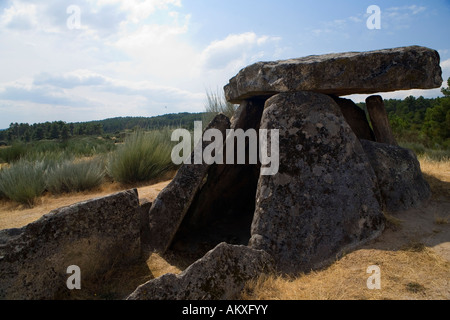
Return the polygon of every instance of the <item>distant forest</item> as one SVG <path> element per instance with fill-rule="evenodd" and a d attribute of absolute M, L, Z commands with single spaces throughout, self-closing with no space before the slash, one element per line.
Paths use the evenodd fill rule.
<path fill-rule="evenodd" d="M 423 97 L 416 98 L 411 95 L 403 100 L 392 99 L 384 100 L 390 123 L 394 134 L 400 143 L 417 143 L 431 149 L 450 149 L 450 96 L 439 98 L 435 98 L 427 99 Z M 366 107 L 364 103 L 360 103 L 359 106 L 367 112 Z"/>
<path fill-rule="evenodd" d="M 61 121 L 49 122 L 33 124 L 23 123 L 11 123 L 8 129 L 0 131 L 0 143 L 5 144 L 10 144 L 16 141 L 30 142 L 32 141 L 61 139 L 65 140 L 71 137 L 80 136 L 96 135 L 97 136 L 118 134 L 127 130 L 133 130 L 137 128 L 141 128 L 147 130 L 157 130 L 169 127 L 183 128 L 193 130 L 195 121 L 202 121 L 204 113 L 180 113 L 153 117 L 121 117 L 95 121 L 72 123 L 68 123 Z"/>
<path fill-rule="evenodd" d="M 201 121 L 204 117 L 205 113 L 179 113 L 148 118 L 142 117 L 122 117 L 103 120 L 78 123 L 66 123 L 61 121 L 41 123 L 31 125 L 24 123 L 11 123 L 8 129 L 0 131 L 0 144 L 11 144 L 16 141 L 30 142 L 40 140 L 53 140 L 57 139 L 64 140 L 74 136 L 92 135 L 108 137 L 129 130 L 140 128 L 147 130 L 156 130 L 169 127 L 185 128 L 192 130 L 194 125 L 194 121 Z M 448 89 L 443 89 L 444 97 L 430 99 L 422 97 L 417 98 L 410 96 L 403 100 L 393 99 L 385 100 L 385 104 L 394 134 L 400 143 L 415 143 L 430 149 L 450 149 L 450 93 Z M 367 112 L 364 103 L 358 103 L 360 107 Z"/>

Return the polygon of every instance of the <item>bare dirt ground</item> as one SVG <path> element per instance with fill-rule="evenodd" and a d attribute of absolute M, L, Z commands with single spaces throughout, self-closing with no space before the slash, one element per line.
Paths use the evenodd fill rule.
<path fill-rule="evenodd" d="M 421 207 L 387 216 L 388 220 L 387 228 L 379 238 L 347 254 L 325 269 L 290 278 L 273 275 L 265 276 L 247 284 L 241 298 L 246 299 L 282 300 L 367 299 L 381 300 L 385 299 L 404 300 L 415 299 L 450 300 L 450 161 L 439 163 L 421 159 L 422 170 L 433 191 L 433 198 Z M 86 289 L 83 299 L 116 299 L 125 297 L 140 284 L 166 273 L 179 273 L 185 267 L 178 263 L 174 263 L 175 259 L 152 254 L 145 258 L 141 263 L 126 269 L 113 270 L 97 283 Z M 54 209 L 120 191 L 124 188 L 116 184 L 107 184 L 94 192 L 42 197 L 34 208 L 25 208 L 12 202 L 0 201 L 0 229 L 22 227 Z M 158 194 L 171 180 L 156 182 L 137 188 L 141 199 L 154 200 Z M 372 275 L 367 273 L 367 267 L 377 265 L 381 272 L 381 290 L 371 290 L 367 289 L 367 280 Z"/>

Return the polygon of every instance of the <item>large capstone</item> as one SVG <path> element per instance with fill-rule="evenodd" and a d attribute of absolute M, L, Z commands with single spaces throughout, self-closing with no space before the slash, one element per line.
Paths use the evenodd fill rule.
<path fill-rule="evenodd" d="M 428 48 L 416 46 L 406 47 L 365 52 L 356 52 L 325 54 L 272 62 L 259 62 L 249 66 L 240 71 L 224 88 L 227 101 L 234 103 L 239 103 L 243 100 L 261 96 L 269 97 L 278 93 L 309 91 L 339 96 L 354 94 L 370 94 L 380 92 L 389 92 L 398 90 L 439 88 L 442 83 L 442 71 L 440 67 L 440 57 L 437 51 Z"/>

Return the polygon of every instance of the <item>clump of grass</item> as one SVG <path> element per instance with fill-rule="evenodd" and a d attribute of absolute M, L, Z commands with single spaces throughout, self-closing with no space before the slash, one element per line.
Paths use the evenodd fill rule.
<path fill-rule="evenodd" d="M 209 91 L 205 94 L 207 95 L 207 99 L 205 107 L 206 114 L 203 117 L 203 126 L 206 127 L 213 119 L 217 114 L 222 113 L 226 115 L 230 120 L 234 116 L 237 106 L 227 101 L 226 100 L 224 94 L 219 92 L 215 93 Z"/>
<path fill-rule="evenodd" d="M 416 282 L 408 282 L 410 283 L 406 284 L 406 290 L 410 292 L 415 293 L 423 292 L 425 291 L 425 287 L 422 285 Z"/>
<path fill-rule="evenodd" d="M 386 220 L 386 227 L 391 229 L 395 231 L 398 230 L 401 226 L 403 221 L 385 212 L 383 213 Z"/>
<path fill-rule="evenodd" d="M 27 151 L 27 147 L 25 143 L 19 142 L 15 142 L 9 147 L 7 147 L 0 149 L 0 160 L 5 161 L 3 162 L 11 163 L 18 160 L 24 155 L 25 155 Z"/>
<path fill-rule="evenodd" d="M 425 147 L 422 143 L 418 142 L 414 142 L 408 141 L 409 142 L 401 141 L 399 143 L 401 147 L 409 149 L 415 152 L 417 156 L 422 157 L 420 158 L 425 158 L 430 161 L 443 162 L 449 161 L 450 157 L 450 149 L 446 148 L 442 149 L 433 149 Z"/>
<path fill-rule="evenodd" d="M 449 224 L 449 218 L 439 216 L 435 216 L 435 218 L 434 223 L 438 225 L 445 225 Z"/>
<path fill-rule="evenodd" d="M 114 150 L 115 150 L 115 146 L 112 140 L 93 137 L 78 137 L 67 140 L 61 143 L 61 147 L 67 152 L 69 152 L 73 155 L 79 157 L 88 156 L 92 156 L 100 154 L 105 154 Z"/>
<path fill-rule="evenodd" d="M 44 174 L 48 167 L 48 163 L 44 161 L 31 162 L 24 160 L 20 160 L 10 166 L 0 171 L 0 193 L 11 200 L 30 206 L 32 206 L 37 198 L 45 191 L 45 183 Z"/>
<path fill-rule="evenodd" d="M 411 242 L 401 248 L 404 251 L 417 252 L 424 252 L 426 249 L 425 243 L 414 241 Z"/>
<path fill-rule="evenodd" d="M 0 148 L 0 160 L 8 163 L 12 163 L 22 159 L 33 161 L 39 160 L 47 156 L 52 157 L 58 160 L 64 159 L 68 159 L 76 157 L 87 157 L 110 152 L 115 150 L 115 143 L 111 140 L 88 136 L 89 137 L 76 137 L 62 141 L 53 141 L 47 140 L 28 142 L 30 143 L 20 142 L 14 142 L 11 147 Z"/>
<path fill-rule="evenodd" d="M 125 184 L 129 184 L 148 181 L 160 176 L 174 166 L 171 159 L 172 145 L 171 139 L 168 131 L 154 131 L 150 133 L 146 133 L 142 131 L 136 131 L 126 138 L 124 144 L 120 146 L 116 152 L 112 153 L 108 165 L 108 171 L 110 176 L 116 181 Z"/>
<path fill-rule="evenodd" d="M 56 165 L 48 171 L 46 178 L 46 184 L 47 190 L 54 194 L 73 192 L 78 192 L 92 189 L 100 186 L 103 181 L 105 174 L 104 164 L 98 159 L 93 159 L 75 162 L 68 160 Z"/>

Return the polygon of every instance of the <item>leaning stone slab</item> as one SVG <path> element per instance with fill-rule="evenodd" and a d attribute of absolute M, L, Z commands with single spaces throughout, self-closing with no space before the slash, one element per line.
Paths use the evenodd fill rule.
<path fill-rule="evenodd" d="M 384 227 L 384 219 L 378 200 L 377 180 L 373 170 L 359 141 L 344 118 L 338 106 L 331 97 L 321 94 L 309 92 L 301 92 L 292 94 L 279 94 L 267 100 L 261 123 L 261 129 L 280 129 L 279 154 L 280 171 L 275 176 L 260 176 L 257 192 L 255 212 L 251 230 L 250 247 L 266 251 L 273 256 L 277 266 L 277 270 L 283 273 L 294 274 L 322 267 L 330 262 L 343 252 L 379 235 Z"/>
<path fill-rule="evenodd" d="M 178 171 L 174 178 L 166 188 L 161 191 L 153 203 L 149 212 L 149 230 L 147 231 L 151 236 L 149 240 L 149 249 L 163 254 L 168 249 L 186 214 L 192 202 L 198 191 L 205 181 L 210 166 L 204 163 L 199 165 L 194 164 L 194 151 L 191 156 L 191 164 L 183 164 Z M 224 114 L 218 114 L 212 121 L 205 130 L 213 128 L 220 130 L 224 138 L 226 135 L 226 130 L 230 128 L 230 120 Z M 210 143 L 203 141 L 202 150 Z"/>
<path fill-rule="evenodd" d="M 38 220 L 20 229 L 8 229 L 0 231 L 0 299 L 16 300 L 57 299 L 70 297 L 70 292 L 66 285 L 68 277 L 67 268 L 73 265 L 80 267 L 81 275 L 81 287 L 88 281 L 95 279 L 110 269 L 114 263 L 126 264 L 139 258 L 141 253 L 140 242 L 140 219 L 139 200 L 136 190 L 130 190 L 105 197 L 83 202 L 52 211 Z"/>
<path fill-rule="evenodd" d="M 375 137 L 375 141 L 380 143 L 384 143 L 392 145 L 397 146 L 398 144 L 393 134 L 389 121 L 387 112 L 382 97 L 378 95 L 370 96 L 371 97 L 366 98 L 366 104 L 370 119 L 372 124 Z M 365 140 L 371 140 L 370 138 Z"/>
<path fill-rule="evenodd" d="M 418 206 L 429 199 L 431 196 L 431 190 L 421 171 L 420 164 L 416 156 L 413 151 L 397 146 L 369 141 L 361 140 L 361 143 L 368 157 L 377 177 L 383 203 L 388 211 L 393 212 L 404 210 Z"/>
<path fill-rule="evenodd" d="M 365 113 L 363 109 L 359 108 L 352 100 L 343 98 L 333 97 L 333 98 L 340 108 L 347 122 L 355 134 L 359 139 L 364 139 L 372 141 L 375 141 L 375 136 L 370 126 Z"/>
<path fill-rule="evenodd" d="M 256 250 L 243 246 L 237 246 L 221 243 L 214 249 L 207 253 L 204 257 L 193 264 L 179 275 L 171 274 L 167 274 L 152 280 L 138 287 L 126 300 L 229 300 L 236 299 L 244 287 L 245 283 L 263 273 L 271 271 L 273 266 L 271 257 L 264 251 Z"/>
<path fill-rule="evenodd" d="M 310 56 L 302 58 L 271 62 L 260 62 L 247 67 L 240 71 L 229 83 L 224 89 L 226 98 L 229 102 L 239 103 L 243 100 L 258 96 L 264 96 L 269 97 L 278 93 L 305 91 L 311 91 L 339 96 L 354 94 L 370 94 L 380 92 L 387 92 L 399 90 L 440 88 L 442 81 L 442 72 L 440 66 L 440 57 L 437 51 L 417 46 L 406 47 L 365 52 L 352 52 Z"/>

